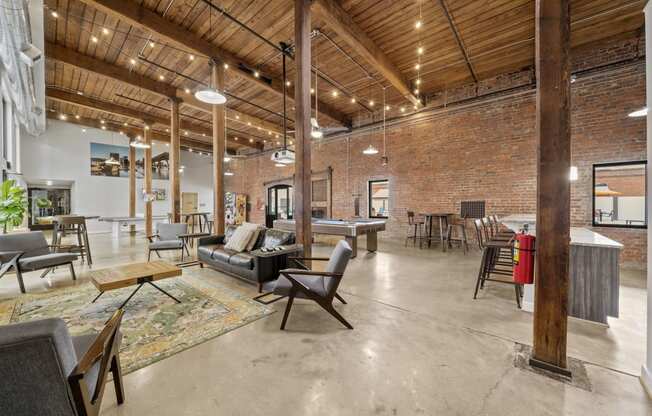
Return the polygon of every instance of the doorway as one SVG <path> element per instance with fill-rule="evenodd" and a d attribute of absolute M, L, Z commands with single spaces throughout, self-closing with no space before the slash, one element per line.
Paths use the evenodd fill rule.
<path fill-rule="evenodd" d="M 268 188 L 266 214 L 266 227 L 271 228 L 273 227 L 273 221 L 277 219 L 293 219 L 293 190 L 292 186 L 284 184 L 279 184 Z"/>

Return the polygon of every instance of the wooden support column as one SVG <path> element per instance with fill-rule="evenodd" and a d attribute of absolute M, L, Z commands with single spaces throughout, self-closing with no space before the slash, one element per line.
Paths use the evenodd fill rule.
<path fill-rule="evenodd" d="M 311 143 L 310 128 L 311 106 L 310 102 L 311 66 L 311 41 L 310 37 L 311 25 L 310 0 L 295 0 L 294 5 L 295 19 L 295 54 L 296 75 L 295 98 L 295 157 L 294 195 L 295 203 L 294 213 L 296 226 L 296 237 L 297 243 L 302 244 L 305 257 L 311 257 L 312 232 L 311 227 Z"/>
<path fill-rule="evenodd" d="M 212 111 L 213 133 L 213 174 L 214 216 L 214 232 L 219 235 L 223 235 L 225 228 L 224 186 L 224 166 L 225 142 L 226 127 L 225 124 L 225 105 L 212 105 Z M 220 91 L 224 91 L 224 66 L 213 61 L 211 67 L 211 79 L 213 87 Z"/>
<path fill-rule="evenodd" d="M 170 131 L 169 166 L 170 204 L 171 222 L 177 223 L 181 222 L 180 213 L 181 206 L 180 177 L 179 171 L 180 167 L 180 153 L 179 120 L 179 107 L 180 99 L 176 98 L 170 98 L 171 108 Z"/>
<path fill-rule="evenodd" d="M 570 227 L 570 182 L 569 178 L 571 147 L 570 108 L 570 29 L 569 0 L 536 0 L 536 63 L 537 85 L 536 105 L 537 109 L 536 130 L 539 148 L 538 157 L 536 244 L 536 266 L 533 350 L 531 364 L 564 374 L 571 375 L 566 369 L 567 319 L 569 275 Z"/>
<path fill-rule="evenodd" d="M 151 124 L 146 122 L 146 126 L 144 130 L 144 142 L 150 146 L 144 150 L 144 190 L 147 195 L 151 195 L 152 191 L 152 153 L 151 144 L 152 146 L 151 133 Z M 152 201 L 145 201 L 145 232 L 147 236 L 152 235 Z"/>
<path fill-rule="evenodd" d="M 136 217 L 136 148 L 129 145 L 129 202 L 128 213 L 129 217 Z M 134 225 L 130 225 L 130 233 L 133 234 L 136 230 Z"/>

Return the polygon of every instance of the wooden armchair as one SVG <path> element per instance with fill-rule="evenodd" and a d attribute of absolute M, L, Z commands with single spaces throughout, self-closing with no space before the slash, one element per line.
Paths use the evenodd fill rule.
<path fill-rule="evenodd" d="M 330 258 L 291 258 L 302 268 L 281 270 L 279 278 L 268 286 L 273 285 L 272 291 L 256 297 L 259 302 L 267 304 L 274 302 L 288 296 L 287 304 L 280 329 L 285 329 L 286 323 L 295 298 L 301 298 L 313 300 L 348 328 L 353 329 L 352 325 L 343 318 L 334 308 L 332 304 L 334 297 L 346 305 L 345 300 L 337 292 L 338 288 L 353 250 L 345 240 L 340 240 L 336 246 Z M 325 271 L 312 271 L 302 261 L 328 261 Z M 269 302 L 265 302 L 261 299 L 271 294 L 279 295 Z"/>

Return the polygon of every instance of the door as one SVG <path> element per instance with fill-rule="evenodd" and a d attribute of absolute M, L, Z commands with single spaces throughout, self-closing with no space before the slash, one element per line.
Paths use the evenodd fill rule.
<path fill-rule="evenodd" d="M 266 225 L 269 229 L 273 227 L 273 221 L 277 219 L 293 219 L 293 190 L 291 185 L 276 185 L 269 188 L 268 189 L 266 213 Z"/>

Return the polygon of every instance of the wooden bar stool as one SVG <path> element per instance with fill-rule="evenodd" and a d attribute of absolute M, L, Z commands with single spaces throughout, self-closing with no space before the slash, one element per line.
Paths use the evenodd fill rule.
<path fill-rule="evenodd" d="M 468 250 L 468 243 L 466 231 L 466 219 L 457 220 L 453 219 L 448 225 L 446 235 L 446 246 L 452 249 L 452 243 L 454 242 L 458 243 L 463 250 L 464 256 Z"/>
<path fill-rule="evenodd" d="M 52 244 L 56 251 L 67 251 L 79 253 L 81 259 L 86 261 L 88 265 L 92 265 L 92 260 L 91 251 L 89 243 L 86 224 L 85 217 L 72 215 L 55 216 L 52 239 Z M 76 234 L 77 244 L 67 245 L 62 245 L 62 238 L 68 234 Z"/>
<path fill-rule="evenodd" d="M 515 289 L 515 295 L 518 309 L 522 308 L 521 302 L 524 293 L 523 289 L 523 285 L 516 283 L 512 280 L 513 268 L 513 262 L 508 263 L 499 261 L 500 255 L 500 251 L 506 250 L 513 252 L 513 245 L 512 241 L 507 242 L 494 240 L 483 243 L 483 253 L 481 263 L 476 282 L 474 294 L 473 298 L 476 299 L 480 289 L 484 289 L 485 282 L 489 281 L 494 282 L 513 285 Z M 492 277 L 492 275 L 504 276 L 506 277 Z"/>
<path fill-rule="evenodd" d="M 416 245 L 417 240 L 419 240 L 419 245 L 421 249 L 421 243 L 424 237 L 423 233 L 423 229 L 425 222 L 425 220 L 416 217 L 413 211 L 407 211 L 408 221 L 408 226 L 407 235 L 405 241 L 405 246 L 407 247 L 408 242 L 410 239 L 414 240 L 413 246 L 417 246 Z M 412 229 L 413 231 L 411 235 Z"/>

